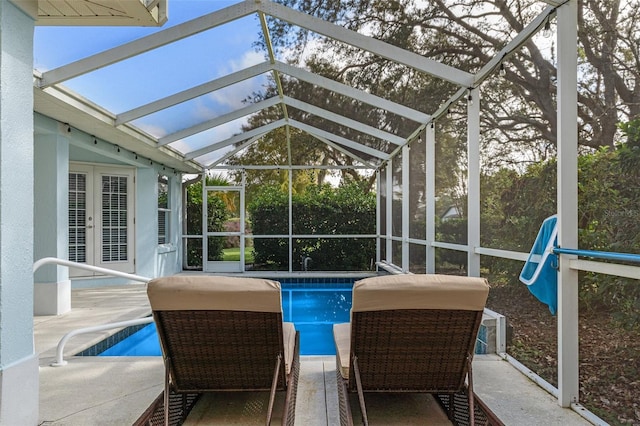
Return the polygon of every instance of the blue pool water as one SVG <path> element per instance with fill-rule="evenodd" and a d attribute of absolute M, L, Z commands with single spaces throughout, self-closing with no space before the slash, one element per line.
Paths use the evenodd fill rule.
<path fill-rule="evenodd" d="M 296 328 L 300 333 L 300 355 L 335 355 L 335 350 L 332 333 L 333 323 L 349 322 L 349 313 L 351 306 L 351 296 L 353 280 L 345 280 L 335 283 L 312 282 L 308 283 L 290 282 L 281 279 L 283 315 L 285 321 L 294 323 Z M 157 356 L 162 355 L 154 323 L 152 323 L 102 352 L 99 356 Z"/>

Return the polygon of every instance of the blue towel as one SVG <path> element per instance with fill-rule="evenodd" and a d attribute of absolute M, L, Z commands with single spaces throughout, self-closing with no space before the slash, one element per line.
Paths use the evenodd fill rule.
<path fill-rule="evenodd" d="M 528 259 L 523 268 L 519 277 L 522 282 L 528 286 L 530 292 L 539 300 L 548 305 L 552 315 L 555 315 L 557 310 L 557 279 L 558 257 L 552 251 L 557 244 L 557 216 L 554 215 L 544 220 L 529 255 Z"/>

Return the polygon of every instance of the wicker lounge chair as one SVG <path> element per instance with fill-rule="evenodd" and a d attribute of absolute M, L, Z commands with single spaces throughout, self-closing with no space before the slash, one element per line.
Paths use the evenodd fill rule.
<path fill-rule="evenodd" d="M 486 279 L 438 275 L 396 275 L 367 278 L 354 284 L 351 323 L 334 325 L 334 337 L 336 345 L 338 389 L 341 425 L 353 425 L 349 395 L 357 392 L 363 423 L 368 425 L 364 394 L 368 392 L 408 392 L 433 394 L 454 424 L 473 424 L 477 416 L 482 424 L 501 424 L 491 412 L 474 398 L 471 365 L 476 339 L 489 289 Z"/>
<path fill-rule="evenodd" d="M 274 281 L 259 279 L 206 276 L 162 277 L 148 283 L 148 294 L 160 340 L 165 367 L 164 413 L 163 418 L 165 424 L 169 424 L 171 400 L 176 394 L 191 395 L 205 392 L 228 391 L 270 391 L 270 397 L 265 423 L 270 425 L 276 391 L 286 391 L 282 424 L 293 425 L 295 416 L 295 404 L 299 367 L 299 337 L 292 323 L 283 322 L 282 315 L 280 285 Z"/>

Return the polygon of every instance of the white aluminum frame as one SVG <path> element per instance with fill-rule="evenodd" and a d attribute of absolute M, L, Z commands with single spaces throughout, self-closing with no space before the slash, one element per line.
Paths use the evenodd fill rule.
<path fill-rule="evenodd" d="M 578 176 L 577 93 L 577 50 L 576 46 L 578 22 L 577 17 L 578 0 L 570 0 L 557 10 L 558 80 L 557 93 L 558 102 L 557 111 L 558 116 L 557 141 L 558 150 L 557 173 L 558 246 L 568 248 L 578 248 Z M 570 267 L 570 263 L 576 256 L 563 254 L 559 258 L 558 289 L 558 374 L 559 404 L 564 407 L 568 407 L 573 403 L 579 403 L 579 381 L 578 368 L 579 364 L 578 343 L 579 339 L 578 328 L 578 272 Z"/>
<path fill-rule="evenodd" d="M 364 166 L 376 169 L 386 166 L 386 205 L 377 207 L 378 217 L 382 208 L 387 210 L 385 235 L 380 235 L 379 226 L 374 237 L 386 245 L 386 258 L 377 261 L 393 262 L 392 241 L 402 241 L 402 270 L 408 270 L 408 169 L 408 142 L 423 131 L 426 142 L 426 266 L 427 272 L 435 272 L 435 248 L 467 251 L 469 275 L 480 275 L 480 255 L 488 255 L 523 261 L 527 254 L 480 247 L 479 150 L 479 120 L 480 86 L 510 55 L 530 39 L 553 14 L 557 15 L 558 103 L 558 173 L 557 198 L 559 231 L 558 240 L 562 247 L 577 247 L 577 55 L 575 42 L 577 37 L 577 0 L 541 0 L 549 5 L 474 75 L 439 63 L 424 57 L 267 0 L 247 0 L 212 13 L 35 76 L 36 103 L 46 96 L 89 113 L 102 126 L 108 126 L 128 139 L 138 140 L 173 158 L 179 158 L 191 168 L 198 164 L 196 158 L 234 144 L 240 144 L 232 153 L 201 168 L 224 168 L 220 163 L 272 130 L 285 126 L 288 140 L 291 126 L 304 131 L 355 159 Z M 268 33 L 264 32 L 271 60 L 117 115 L 95 106 L 58 85 L 65 81 L 251 14 L 258 14 L 264 30 L 267 15 L 340 41 L 400 64 L 455 84 L 459 89 L 429 115 L 275 60 Z M 436 137 L 433 121 L 445 113 L 449 107 L 470 94 L 474 102 L 468 108 L 468 242 L 465 246 L 435 241 L 435 149 Z M 272 72 L 278 87 L 278 96 L 240 109 L 162 138 L 155 138 L 129 124 L 132 120 L 267 72 Z M 640 268 L 578 260 L 574 255 L 560 254 L 558 333 L 558 403 L 565 408 L 578 403 L 578 326 L 577 270 L 584 270 L 635 278 L 640 277 Z M 350 98 L 400 115 L 419 124 L 406 140 L 385 131 L 285 96 L 279 76 L 280 72 Z M 284 118 L 264 126 L 182 155 L 162 146 L 278 104 L 282 106 Z M 393 146 L 390 152 L 384 152 L 289 118 L 286 106 L 298 108 L 322 118 L 390 142 Z M 393 158 L 403 151 L 403 237 L 392 236 Z M 289 211 L 290 273 L 292 269 L 292 213 L 290 207 Z M 344 148 L 346 147 L 371 156 L 374 160 L 368 161 Z M 203 232 L 203 263 L 206 258 L 206 232 Z M 289 203 L 291 208 L 291 173 L 289 173 Z M 287 164 L 290 172 L 298 165 Z"/>

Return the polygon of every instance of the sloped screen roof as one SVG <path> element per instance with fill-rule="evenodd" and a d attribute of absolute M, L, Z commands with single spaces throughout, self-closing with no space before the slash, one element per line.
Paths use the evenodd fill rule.
<path fill-rule="evenodd" d="M 376 168 L 392 156 L 453 102 L 463 97 L 499 66 L 501 60 L 541 26 L 552 9 L 550 5 L 491 61 L 486 64 L 474 75 L 384 42 L 271 1 L 246 0 L 235 4 L 227 2 L 202 2 L 190 13 L 179 13 L 176 22 L 163 29 L 93 32 L 94 40 L 66 40 L 70 43 L 91 45 L 95 52 L 83 57 L 69 45 L 70 53 L 61 45 L 54 59 L 39 64 L 39 54 L 36 50 L 36 87 L 51 97 L 70 96 L 66 88 L 78 93 L 73 99 L 87 108 L 100 109 L 102 123 L 112 132 L 122 131 L 146 142 L 145 149 L 158 151 L 175 160 L 189 163 L 190 169 L 209 168 L 230 162 L 233 156 L 265 137 L 279 131 L 278 136 L 285 139 L 289 166 L 295 162 L 290 152 L 296 138 L 310 138 L 327 146 L 359 165 Z M 365 82 L 357 86 L 344 84 L 339 76 L 324 75 L 320 70 L 309 70 L 302 55 L 296 63 L 289 63 L 286 50 L 273 48 L 269 29 L 280 22 L 307 30 L 310 38 L 330 38 L 359 54 L 370 56 L 407 79 L 434 78 L 442 81 L 442 100 L 432 105 L 422 105 L 418 108 L 387 99 Z M 36 107 L 47 104 L 36 95 Z M 43 113 L 54 113 L 43 106 Z"/>

